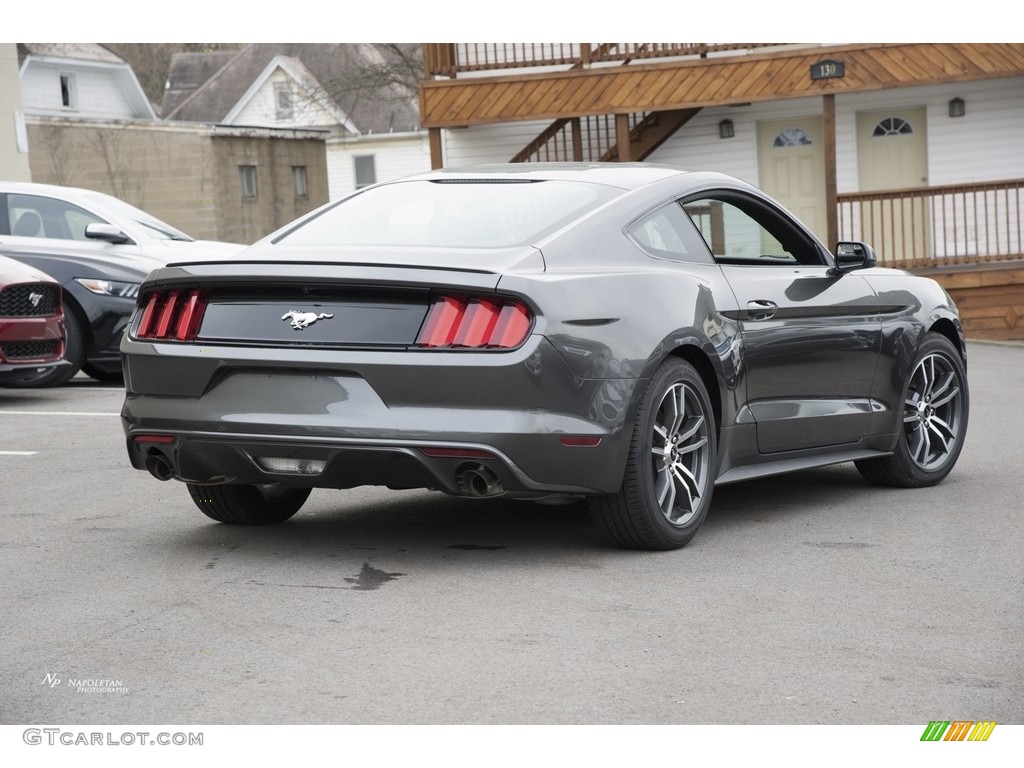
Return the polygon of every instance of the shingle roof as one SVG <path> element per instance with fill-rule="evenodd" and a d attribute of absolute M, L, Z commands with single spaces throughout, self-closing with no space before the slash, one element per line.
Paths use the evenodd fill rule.
<path fill-rule="evenodd" d="M 228 51 L 186 52 L 173 53 L 160 112 L 165 117 L 238 54 L 238 49 Z"/>
<path fill-rule="evenodd" d="M 28 55 L 91 61 L 98 61 L 121 64 L 125 63 L 123 59 L 101 45 L 92 43 L 17 43 L 19 66 Z"/>
<path fill-rule="evenodd" d="M 240 51 L 189 94 L 185 83 L 197 72 L 205 74 L 204 66 L 212 69 L 213 63 L 192 62 L 178 54 L 173 61 L 180 61 L 180 71 L 175 71 L 173 63 L 171 78 L 176 104 L 170 105 L 165 101 L 164 117 L 168 119 L 215 123 L 222 122 L 276 55 L 297 58 L 361 133 L 384 133 L 417 130 L 419 122 L 415 89 L 396 84 L 386 50 L 374 44 L 364 43 L 353 44 L 260 43 L 250 45 Z"/>

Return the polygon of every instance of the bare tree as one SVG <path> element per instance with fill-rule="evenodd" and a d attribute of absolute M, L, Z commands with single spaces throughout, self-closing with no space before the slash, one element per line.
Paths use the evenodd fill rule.
<path fill-rule="evenodd" d="M 245 44 L 231 43 L 104 43 L 103 46 L 122 58 L 131 66 L 147 97 L 153 104 L 161 104 L 170 69 L 172 54 L 179 52 L 190 52 L 195 53 L 216 50 L 240 50 Z"/>
<path fill-rule="evenodd" d="M 66 186 L 71 184 L 75 174 L 77 152 L 73 144 L 72 136 L 60 125 L 43 124 L 36 128 L 35 134 L 38 138 L 39 148 L 43 151 L 34 150 L 33 154 L 42 154 L 48 159 L 52 173 L 53 183 Z"/>

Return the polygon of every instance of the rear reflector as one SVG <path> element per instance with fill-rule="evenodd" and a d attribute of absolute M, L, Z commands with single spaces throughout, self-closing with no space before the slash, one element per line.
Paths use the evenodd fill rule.
<path fill-rule="evenodd" d="M 169 290 L 152 292 L 144 299 L 143 309 L 136 332 L 137 338 L 173 341 L 190 341 L 196 338 L 206 306 L 206 299 L 201 291 L 195 289 L 190 291 Z"/>
<path fill-rule="evenodd" d="M 533 323 L 533 315 L 525 304 L 516 300 L 493 297 L 488 298 L 443 296 L 436 299 L 429 311 L 414 346 L 426 348 L 471 349 L 493 348 L 508 349 L 520 346 L 527 339 Z"/>
<path fill-rule="evenodd" d="M 599 445 L 601 441 L 601 437 L 593 436 L 572 436 L 564 435 L 559 438 L 562 444 L 569 447 L 593 447 Z"/>
<path fill-rule="evenodd" d="M 136 443 L 169 444 L 174 442 L 175 437 L 171 435 L 149 434 L 137 434 L 132 437 L 132 440 Z"/>

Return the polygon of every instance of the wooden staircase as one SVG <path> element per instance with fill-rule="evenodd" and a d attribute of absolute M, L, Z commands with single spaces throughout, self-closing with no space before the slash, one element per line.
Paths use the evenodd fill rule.
<path fill-rule="evenodd" d="M 615 115 L 602 115 L 556 119 L 512 158 L 510 162 L 616 162 L 620 160 L 620 152 Z M 629 156 L 627 160 L 641 162 L 699 112 L 698 108 L 628 114 Z"/>
<path fill-rule="evenodd" d="M 690 109 L 670 110 L 644 113 L 630 131 L 629 135 L 630 147 L 630 161 L 643 161 L 685 124 L 700 112 L 699 107 Z M 599 159 L 603 162 L 614 162 L 619 160 L 619 145 L 614 143 Z"/>

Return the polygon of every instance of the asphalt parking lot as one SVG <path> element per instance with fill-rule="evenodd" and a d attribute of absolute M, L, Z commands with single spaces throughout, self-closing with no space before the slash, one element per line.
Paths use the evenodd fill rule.
<path fill-rule="evenodd" d="M 4 594 L 0 622 L 0 723 L 331 723 L 335 724 L 518 723 L 926 724 L 936 718 L 1024 723 L 1024 483 L 1024 346 L 970 345 L 971 420 L 967 445 L 953 474 L 939 487 L 909 491 L 871 487 L 850 464 L 719 488 L 709 518 L 689 547 L 669 553 L 625 552 L 604 545 L 580 506 L 546 506 L 510 501 L 467 502 L 421 491 L 315 491 L 302 512 L 281 527 L 242 530 L 204 519 L 179 483 L 160 483 L 128 465 L 118 416 L 123 391 L 82 378 L 57 390 L 0 390 L 0 573 Z"/>

